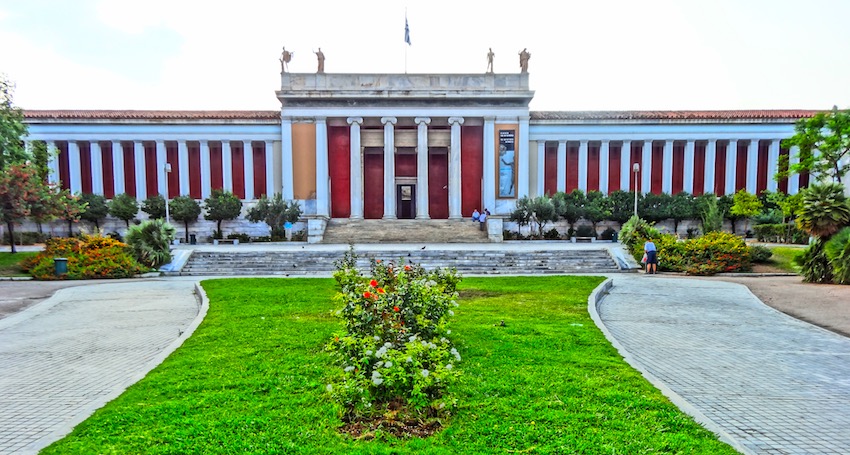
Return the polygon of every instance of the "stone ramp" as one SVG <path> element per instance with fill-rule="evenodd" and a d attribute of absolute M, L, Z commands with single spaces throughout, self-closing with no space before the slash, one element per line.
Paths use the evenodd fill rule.
<path fill-rule="evenodd" d="M 479 223 L 467 219 L 461 220 L 365 220 L 333 219 L 328 222 L 322 242 L 326 244 L 414 243 L 488 243 L 487 231 L 480 231 Z"/>
<path fill-rule="evenodd" d="M 436 249 L 432 246 L 424 246 L 420 243 L 407 248 L 381 249 L 357 249 L 359 267 L 368 268 L 370 259 L 380 259 L 386 261 L 402 261 L 417 263 L 427 268 L 444 267 L 453 267 L 463 274 L 497 275 L 502 274 L 557 274 L 580 273 L 611 273 L 620 271 L 617 263 L 606 248 L 589 249 L 533 250 L 487 249 Z M 334 263 L 344 255 L 345 249 L 317 250 L 305 249 L 297 250 L 239 251 L 235 248 L 218 250 L 195 250 L 186 265 L 179 271 L 172 274 L 187 275 L 242 275 L 246 276 L 279 275 L 285 276 L 296 275 L 329 274 L 334 271 Z"/>

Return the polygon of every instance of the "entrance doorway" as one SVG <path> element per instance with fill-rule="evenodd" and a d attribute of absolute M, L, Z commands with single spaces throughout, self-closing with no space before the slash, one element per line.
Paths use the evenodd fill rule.
<path fill-rule="evenodd" d="M 397 204 L 397 213 L 396 215 L 398 219 L 414 219 L 416 214 L 416 208 L 415 204 L 416 198 L 416 184 L 397 184 L 397 192 L 396 196 Z"/>

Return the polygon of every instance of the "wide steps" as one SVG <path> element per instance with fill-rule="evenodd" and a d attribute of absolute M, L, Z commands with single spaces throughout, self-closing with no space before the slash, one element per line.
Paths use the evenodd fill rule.
<path fill-rule="evenodd" d="M 336 244 L 403 243 L 488 243 L 487 232 L 480 230 L 479 224 L 468 219 L 464 220 L 365 220 L 333 219 L 328 222 L 322 242 L 326 244 Z"/>
<path fill-rule="evenodd" d="M 609 273 L 619 271 L 615 261 L 605 249 L 594 250 L 524 251 L 424 250 L 416 248 L 410 250 L 374 251 L 358 251 L 358 268 L 368 269 L 371 258 L 384 261 L 417 263 L 429 269 L 439 267 L 455 267 L 460 273 L 473 274 L 534 274 L 557 273 Z M 335 262 L 343 257 L 344 251 L 285 251 L 243 252 L 223 251 L 219 252 L 195 251 L 188 262 L 178 274 L 183 275 L 295 275 L 324 274 L 333 272 Z"/>

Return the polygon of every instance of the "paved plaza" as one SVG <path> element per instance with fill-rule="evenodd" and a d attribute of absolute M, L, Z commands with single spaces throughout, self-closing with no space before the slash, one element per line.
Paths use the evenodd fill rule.
<path fill-rule="evenodd" d="M 742 285 L 716 281 L 664 278 L 660 276 L 620 275 L 613 278 L 613 286 L 597 307 L 600 318 L 628 361 L 651 378 L 675 402 L 717 432 L 731 440 L 741 452 L 757 454 L 848 454 L 850 447 L 850 339 L 797 320 L 764 305 Z"/>
<path fill-rule="evenodd" d="M 116 397 L 129 385 L 139 380 L 187 337 L 199 312 L 199 304 L 194 293 L 194 281 L 157 279 L 93 284 L 59 290 L 54 296 L 24 311 L 0 320 L 0 443 L 0 454 L 32 454 L 61 437 L 103 404 Z"/>

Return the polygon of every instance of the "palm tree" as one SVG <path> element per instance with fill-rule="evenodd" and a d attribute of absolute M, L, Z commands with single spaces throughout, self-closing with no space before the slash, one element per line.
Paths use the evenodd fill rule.
<path fill-rule="evenodd" d="M 843 227 L 850 224 L 850 209 L 841 184 L 835 183 L 825 183 L 811 186 L 802 192 L 802 202 L 797 219 L 798 226 L 811 235 L 825 240 L 835 234 Z"/>

